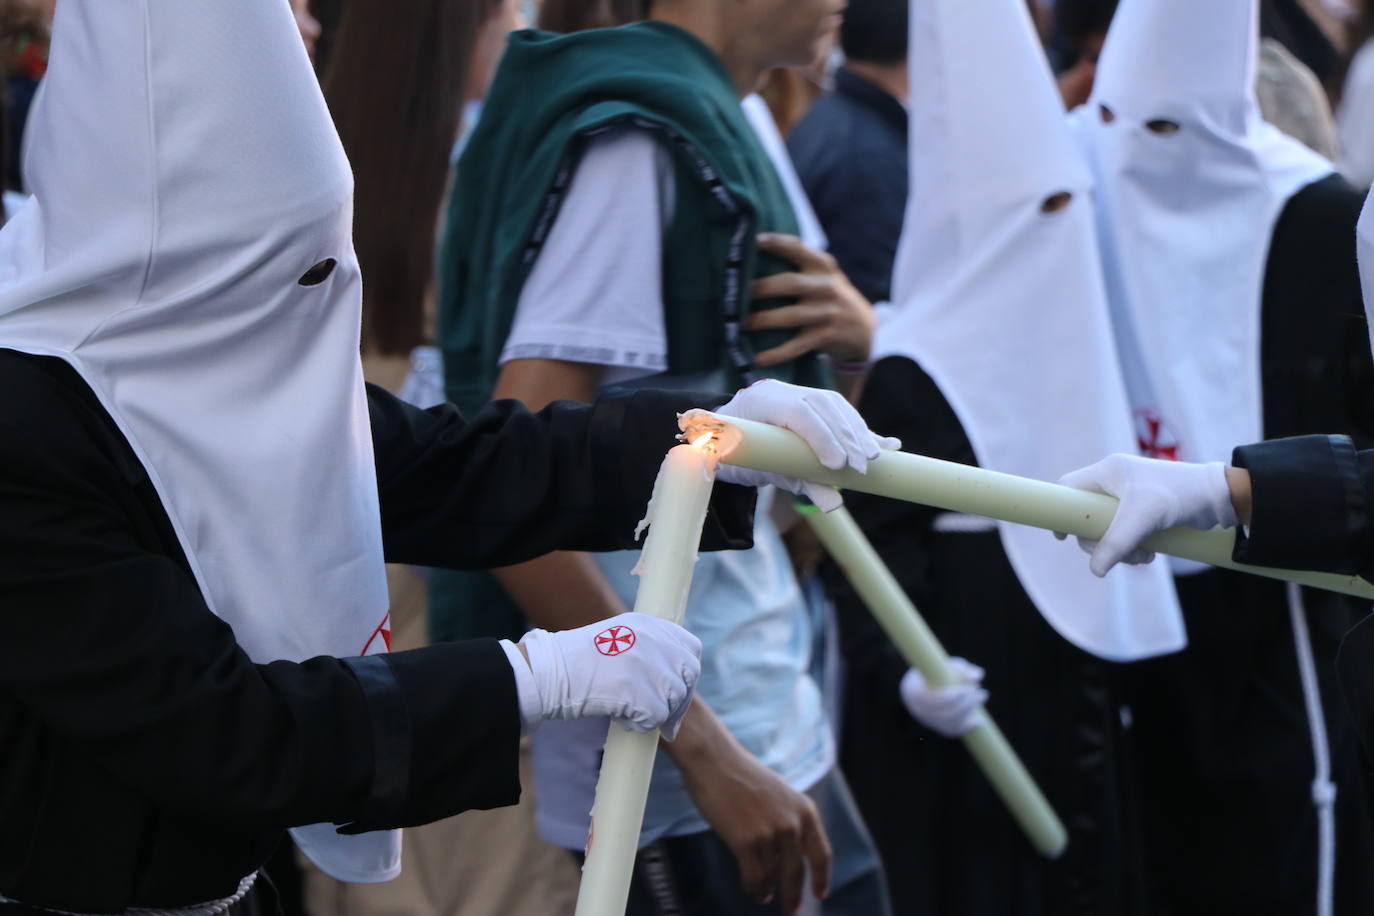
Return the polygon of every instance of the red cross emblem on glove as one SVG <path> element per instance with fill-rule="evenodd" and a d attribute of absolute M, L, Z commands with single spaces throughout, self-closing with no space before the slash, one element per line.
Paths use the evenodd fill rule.
<path fill-rule="evenodd" d="M 627 651 L 634 645 L 636 637 L 632 629 L 625 626 L 614 626 L 600 633 L 594 637 L 595 646 L 602 655 L 615 656 Z"/>
<path fill-rule="evenodd" d="M 1157 412 L 1150 407 L 1135 411 L 1136 431 L 1140 452 L 1144 457 L 1173 461 L 1179 461 L 1180 445 Z"/>

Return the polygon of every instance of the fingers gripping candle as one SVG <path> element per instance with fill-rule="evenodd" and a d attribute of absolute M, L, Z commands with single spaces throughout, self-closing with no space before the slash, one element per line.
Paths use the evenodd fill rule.
<path fill-rule="evenodd" d="M 919 670 L 929 684 L 938 688 L 956 683 L 946 652 L 847 510 L 842 507 L 830 513 L 808 512 L 805 516 L 813 530 L 908 664 Z M 981 723 L 962 737 L 965 746 L 1037 851 L 1049 858 L 1059 858 L 1067 845 L 1067 832 L 1035 782 L 991 718 L 983 710 Z"/>
<path fill-rule="evenodd" d="M 700 433 L 691 444 L 674 447 L 663 461 L 641 530 L 649 528 L 636 573 L 640 576 L 634 611 L 682 623 L 717 463 L 711 433 Z M 625 910 L 659 735 L 632 733 L 612 723 L 607 736 L 592 812 L 592 828 L 576 906 L 576 916 L 619 916 Z"/>

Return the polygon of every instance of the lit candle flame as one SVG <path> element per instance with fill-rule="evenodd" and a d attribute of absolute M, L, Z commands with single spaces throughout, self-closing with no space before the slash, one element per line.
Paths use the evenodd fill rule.
<path fill-rule="evenodd" d="M 710 448 L 714 436 L 714 432 L 710 430 L 703 430 L 699 435 L 689 440 L 689 444 L 694 448 L 704 450 Z"/>

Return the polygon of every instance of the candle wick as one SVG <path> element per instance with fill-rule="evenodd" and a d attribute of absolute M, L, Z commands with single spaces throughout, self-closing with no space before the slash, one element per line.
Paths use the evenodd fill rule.
<path fill-rule="evenodd" d="M 689 444 L 694 448 L 711 452 L 715 451 L 714 443 L 715 435 L 712 430 L 707 429 L 702 431 L 700 434 L 689 440 Z"/>

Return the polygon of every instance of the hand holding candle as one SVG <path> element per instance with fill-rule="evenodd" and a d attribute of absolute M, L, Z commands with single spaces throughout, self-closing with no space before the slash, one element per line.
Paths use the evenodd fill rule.
<path fill-rule="evenodd" d="M 715 452 L 704 443 L 674 447 L 664 459 L 642 527 L 649 530 L 639 565 L 640 584 L 634 611 L 681 623 L 685 610 L 716 467 Z M 576 916 L 619 916 L 625 909 L 658 741 L 658 734 L 633 734 L 613 726 L 608 733 L 592 811 L 592 828 L 577 901 Z"/>
<path fill-rule="evenodd" d="M 983 722 L 981 708 L 989 696 L 981 685 L 984 674 L 982 669 L 961 658 L 951 657 L 948 663 L 956 678 L 956 683 L 946 686 L 936 686 L 929 683 L 917 667 L 910 668 L 902 678 L 899 690 L 904 704 L 912 716 L 924 726 L 947 738 L 959 738 Z"/>
<path fill-rule="evenodd" d="M 634 732 L 656 732 L 661 728 L 670 741 L 689 705 L 700 670 L 701 641 L 676 624 L 643 614 L 628 613 L 580 628 L 552 633 L 538 629 L 528 632 L 519 643 L 528 660 L 544 720 L 613 716 Z"/>
<path fill-rule="evenodd" d="M 956 688 L 967 682 L 966 673 L 950 658 L 847 510 L 842 508 L 830 514 L 806 513 L 805 518 L 913 671 L 918 671 L 927 691 Z M 976 762 L 1036 850 L 1050 858 L 1058 858 L 1067 846 L 1067 831 L 1032 778 L 999 729 L 982 708 L 981 699 L 969 716 L 951 724 Z"/>
<path fill-rule="evenodd" d="M 1116 453 L 1090 466 L 1064 475 L 1058 483 L 1078 489 L 1116 497 L 1121 504 L 1101 539 L 1078 537 L 1079 546 L 1091 555 L 1090 568 L 1095 575 L 1103 576 L 1119 562 L 1143 563 L 1152 561 L 1154 553 L 1140 545 L 1149 535 L 1181 524 L 1204 531 L 1219 526 L 1232 529 L 1239 523 L 1224 466 L 1220 463 L 1198 464 L 1160 460 Z"/>
<path fill-rule="evenodd" d="M 860 474 L 866 473 L 868 463 L 884 450 L 900 448 L 898 440 L 878 436 L 870 431 L 856 410 L 837 392 L 790 385 L 776 380 L 763 380 L 740 391 L 716 412 L 718 416 L 745 419 L 793 430 L 805 440 L 823 466 L 833 470 L 849 468 Z M 728 466 L 717 471 L 722 482 L 751 486 L 775 486 L 795 494 L 803 494 L 824 511 L 832 511 L 842 502 L 833 488 L 814 484 L 805 479 Z"/>

